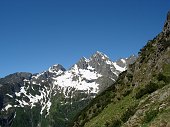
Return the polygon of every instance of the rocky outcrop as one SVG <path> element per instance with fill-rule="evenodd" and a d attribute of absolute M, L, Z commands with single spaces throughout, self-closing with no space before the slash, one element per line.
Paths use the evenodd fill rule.
<path fill-rule="evenodd" d="M 170 30 L 170 10 L 167 15 L 167 18 L 163 29 L 163 33 L 168 33 Z"/>

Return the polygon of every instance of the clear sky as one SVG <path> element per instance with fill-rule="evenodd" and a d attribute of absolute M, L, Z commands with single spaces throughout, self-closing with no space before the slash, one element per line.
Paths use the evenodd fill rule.
<path fill-rule="evenodd" d="M 170 0 L 0 0 L 0 77 L 16 72 L 29 72 L 36 73 L 48 69 L 51 65 L 59 63 L 63 65 L 65 68 L 69 68 L 83 56 L 87 57 L 87 58 L 97 51 L 101 51 L 107 55 L 113 60 L 130 56 L 132 54 L 137 54 L 140 48 L 144 46 L 148 40 L 150 40 L 158 34 L 162 29 L 168 10 L 170 10 Z"/>

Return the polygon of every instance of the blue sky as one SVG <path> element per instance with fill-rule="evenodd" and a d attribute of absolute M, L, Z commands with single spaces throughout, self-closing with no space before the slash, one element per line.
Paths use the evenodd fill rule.
<path fill-rule="evenodd" d="M 140 48 L 144 46 L 148 40 L 150 40 L 158 34 L 162 29 L 168 10 L 170 10 L 170 1 L 168 0 L 124 0 L 0 0 L 0 73 L 0 77 L 16 72 L 31 72 L 33 73 L 40 72 L 47 69 L 52 65 L 58 63 L 62 64 L 65 68 L 69 68 L 83 56 L 88 57 L 97 51 L 101 51 L 107 55 L 113 60 L 130 56 L 132 54 L 137 54 Z"/>

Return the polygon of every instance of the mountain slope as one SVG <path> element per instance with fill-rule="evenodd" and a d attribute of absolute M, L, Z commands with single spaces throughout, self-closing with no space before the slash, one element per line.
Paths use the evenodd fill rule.
<path fill-rule="evenodd" d="M 28 127 L 32 126 L 33 127 L 41 126 L 42 127 L 52 126 L 63 127 L 68 126 L 68 124 L 78 112 L 84 108 L 97 94 L 101 92 L 114 83 L 120 73 L 128 68 L 128 65 L 136 59 L 135 55 L 125 59 L 121 59 L 113 63 L 106 55 L 98 51 L 88 59 L 84 57 L 74 65 L 67 71 L 62 65 L 58 64 L 54 65 L 47 70 L 43 72 L 37 74 L 23 73 L 16 73 L 1 79 L 0 80 L 1 88 L 0 86 L 1 94 L 0 98 L 1 100 L 0 125 L 4 126 L 23 127 L 23 126 Z"/>
<path fill-rule="evenodd" d="M 165 127 L 170 125 L 170 63 L 170 11 L 167 16 L 167 19 L 162 32 L 156 37 L 152 40 L 148 42 L 146 46 L 143 47 L 139 53 L 139 56 L 134 64 L 131 65 L 125 72 L 121 73 L 117 81 L 111 86 L 106 90 L 99 95 L 85 108 L 75 117 L 73 124 L 70 126 L 79 127 L 83 126 L 86 127 L 118 127 L 122 126 L 127 127 L 135 127 L 140 126 L 144 127 L 149 126 L 158 126 Z"/>

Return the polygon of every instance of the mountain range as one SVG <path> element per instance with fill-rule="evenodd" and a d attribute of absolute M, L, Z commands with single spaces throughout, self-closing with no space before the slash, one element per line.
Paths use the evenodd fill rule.
<path fill-rule="evenodd" d="M 22 72 L 12 74 L 0 79 L 0 106 L 1 110 L 0 119 L 0 124 L 3 126 L 15 126 L 19 127 L 28 126 L 39 126 L 43 127 L 50 126 L 54 126 L 61 127 L 68 126 L 68 123 L 73 119 L 76 114 L 80 111 L 98 94 L 99 94 L 111 85 L 116 81 L 120 73 L 126 70 L 130 64 L 131 64 L 136 60 L 136 56 L 133 55 L 128 58 L 123 59 L 113 62 L 109 59 L 109 57 L 102 53 L 98 51 L 88 59 L 83 57 L 75 64 L 71 68 L 67 70 L 60 64 L 56 64 L 52 66 L 47 70 L 40 73 L 34 74 Z"/>

